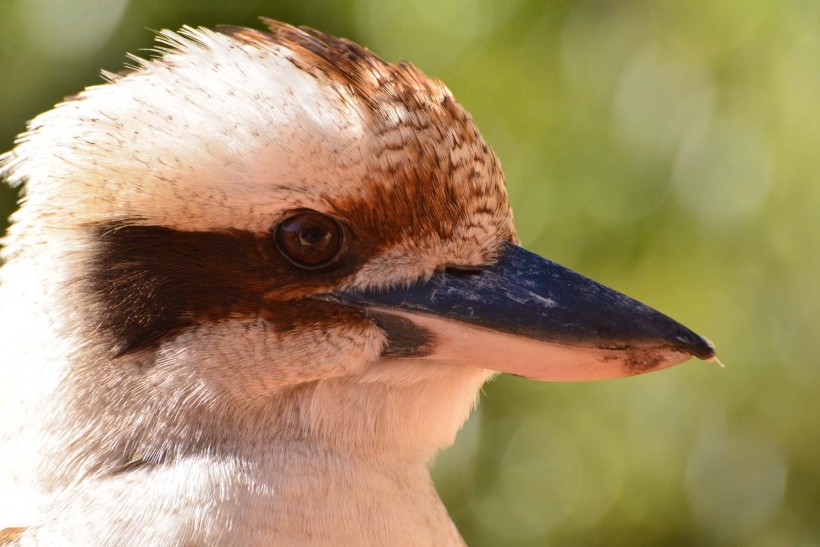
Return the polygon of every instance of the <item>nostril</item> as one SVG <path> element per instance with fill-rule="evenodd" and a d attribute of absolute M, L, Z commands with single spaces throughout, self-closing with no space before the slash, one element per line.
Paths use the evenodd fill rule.
<path fill-rule="evenodd" d="M 474 267 L 464 266 L 447 266 L 444 271 L 448 274 L 460 277 L 464 277 L 476 275 L 481 274 L 482 270 Z"/>

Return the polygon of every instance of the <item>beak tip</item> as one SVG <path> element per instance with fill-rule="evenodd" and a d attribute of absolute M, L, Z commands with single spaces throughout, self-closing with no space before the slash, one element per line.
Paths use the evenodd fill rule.
<path fill-rule="evenodd" d="M 705 337 L 696 334 L 693 332 L 689 331 L 684 334 L 676 337 L 680 349 L 696 357 L 701 360 L 708 361 L 716 358 L 716 351 L 715 346 L 712 341 Z"/>

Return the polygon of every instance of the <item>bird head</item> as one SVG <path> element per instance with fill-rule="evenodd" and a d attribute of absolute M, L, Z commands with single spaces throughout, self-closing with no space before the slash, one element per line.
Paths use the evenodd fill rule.
<path fill-rule="evenodd" d="M 4 162 L 6 177 L 25 186 L 25 196 L 7 240 L 5 278 L 11 285 L 36 279 L 48 296 L 29 302 L 32 311 L 62 343 L 53 360 L 61 363 L 53 399 L 55 443 L 66 457 L 57 474 L 68 476 L 166 461 L 190 453 L 251 450 L 301 441 L 353 452 L 399 452 L 426 458 L 451 441 L 468 414 L 480 384 L 497 371 L 543 380 L 593 380 L 638 374 L 715 354 L 710 343 L 659 312 L 519 247 L 499 161 L 447 88 L 407 63 L 390 64 L 349 41 L 267 20 L 268 32 L 230 27 L 161 32 L 156 59 L 133 58 L 134 69 L 86 90 L 35 119 Z"/>

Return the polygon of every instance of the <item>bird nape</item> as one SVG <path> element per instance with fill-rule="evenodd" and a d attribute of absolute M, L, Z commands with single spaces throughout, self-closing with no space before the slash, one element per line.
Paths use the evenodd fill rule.
<path fill-rule="evenodd" d="M 0 512 L 8 528 L 0 538 L 30 544 L 439 544 L 463 543 L 432 485 L 426 465 L 438 450 L 451 444 L 473 406 L 480 386 L 497 371 L 543 380 L 595 380 L 650 372 L 694 357 L 714 358 L 712 344 L 668 317 L 624 295 L 518 247 L 499 160 L 447 88 L 407 63 L 389 64 L 353 42 L 265 19 L 266 31 L 229 27 L 159 32 L 156 59 L 132 59 L 133 69 L 89 88 L 34 119 L 2 161 L 0 172 L 13 185 L 23 185 L 24 198 L 4 243 L 0 293 L 0 326 L 4 359 L 0 372 L 0 440 Z"/>

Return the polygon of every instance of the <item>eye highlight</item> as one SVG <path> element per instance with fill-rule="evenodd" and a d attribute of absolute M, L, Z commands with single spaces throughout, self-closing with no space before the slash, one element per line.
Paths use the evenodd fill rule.
<path fill-rule="evenodd" d="M 294 214 L 282 221 L 275 229 L 275 238 L 277 246 L 282 255 L 297 267 L 310 270 L 322 268 L 334 263 L 339 256 L 343 241 L 343 231 L 338 221 L 331 217 L 314 211 L 305 211 Z"/>

